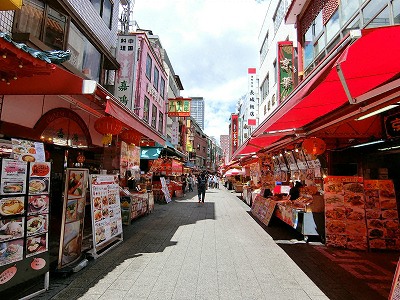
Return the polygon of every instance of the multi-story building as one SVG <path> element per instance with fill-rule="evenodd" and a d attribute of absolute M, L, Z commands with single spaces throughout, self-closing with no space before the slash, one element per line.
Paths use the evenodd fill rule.
<path fill-rule="evenodd" d="M 229 161 L 229 135 L 220 135 L 220 145 L 222 153 L 222 159 L 224 160 L 221 162 L 227 164 Z"/>
<path fill-rule="evenodd" d="M 297 46 L 297 35 L 293 24 L 285 24 L 284 18 L 292 0 L 273 0 L 269 3 L 258 38 L 259 43 L 260 65 L 258 69 L 259 87 L 260 96 L 259 97 L 259 107 L 258 114 L 260 123 L 266 119 L 278 106 L 280 102 L 278 98 L 278 72 L 279 68 L 278 47 L 278 42 L 289 41 L 287 42 L 292 42 L 295 47 Z"/>
<path fill-rule="evenodd" d="M 205 101 L 203 97 L 189 97 L 192 99 L 191 102 L 191 115 L 196 121 L 202 130 L 204 130 L 204 124 L 205 104 L 204 100 Z"/>

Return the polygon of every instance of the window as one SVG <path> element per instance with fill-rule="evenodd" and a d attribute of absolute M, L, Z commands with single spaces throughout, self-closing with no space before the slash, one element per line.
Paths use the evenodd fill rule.
<path fill-rule="evenodd" d="M 260 61 L 262 64 L 267 54 L 268 50 L 268 33 L 267 33 L 265 38 L 261 47 L 260 54 Z"/>
<path fill-rule="evenodd" d="M 149 113 L 150 101 L 145 95 L 144 101 L 143 116 L 143 120 L 147 122 L 149 121 Z"/>
<path fill-rule="evenodd" d="M 314 55 L 313 52 L 313 37 L 312 30 L 313 26 L 309 26 L 311 27 L 309 28 L 304 36 L 304 45 L 303 43 L 304 49 L 304 63 L 305 67 L 309 66 L 313 60 Z"/>
<path fill-rule="evenodd" d="M 262 84 L 261 87 L 261 95 L 262 97 L 261 101 L 264 101 L 267 96 L 268 96 L 269 92 L 269 74 L 267 74 L 266 78 Z"/>
<path fill-rule="evenodd" d="M 111 28 L 112 23 L 112 19 L 113 3 L 109 0 L 91 0 L 92 4 L 96 11 L 102 18 L 108 27 Z"/>
<path fill-rule="evenodd" d="M 331 41 L 336 34 L 340 31 L 339 12 L 337 9 L 336 11 L 331 17 L 327 23 L 326 26 L 326 39 L 329 43 Z"/>
<path fill-rule="evenodd" d="M 27 0 L 22 7 L 18 21 L 16 23 L 16 30 L 19 32 L 30 33 L 37 38 L 53 49 L 63 50 L 66 37 L 66 29 L 67 17 L 43 2 L 38 0 Z"/>
<path fill-rule="evenodd" d="M 71 59 L 68 61 L 73 65 L 89 78 L 94 80 L 99 81 L 100 74 L 101 58 L 101 54 L 89 41 L 78 29 L 72 22 L 70 25 L 67 49 L 71 50 Z"/>
<path fill-rule="evenodd" d="M 146 63 L 146 76 L 151 82 L 151 76 L 152 64 L 152 60 L 149 54 L 147 54 Z"/>
<path fill-rule="evenodd" d="M 358 1 L 350 0 L 342 0 L 340 1 L 341 11 L 342 25 L 343 25 L 349 21 L 350 19 L 355 13 L 358 9 L 359 8 L 359 4 Z"/>
<path fill-rule="evenodd" d="M 275 85 L 277 82 L 277 62 L 278 61 L 274 60 L 273 65 L 273 73 L 274 79 L 273 77 L 274 83 Z"/>
<path fill-rule="evenodd" d="M 390 23 L 389 7 L 388 9 L 387 5 L 384 10 L 383 10 L 375 17 L 372 20 L 366 27 L 367 28 L 372 28 L 384 26 L 388 26 Z"/>
<path fill-rule="evenodd" d="M 276 33 L 285 15 L 287 4 L 286 5 L 287 0 L 281 0 L 278 5 L 277 9 L 273 17 L 274 27 L 274 33 Z"/>
<path fill-rule="evenodd" d="M 164 99 L 165 95 L 165 81 L 163 77 L 161 77 L 160 90 L 160 94 L 162 99 Z"/>
<path fill-rule="evenodd" d="M 154 128 L 156 128 L 157 118 L 157 108 L 155 104 L 153 104 L 152 107 L 152 115 L 151 126 Z"/>
<path fill-rule="evenodd" d="M 400 0 L 393 0 L 392 5 L 392 9 L 394 17 L 394 24 L 400 24 Z"/>
<path fill-rule="evenodd" d="M 163 118 L 164 120 L 163 116 L 164 116 L 162 112 L 160 110 L 159 112 L 158 127 L 158 131 L 161 133 L 163 133 Z"/>
<path fill-rule="evenodd" d="M 159 75 L 159 71 L 155 66 L 154 68 L 154 72 L 153 85 L 158 92 Z"/>

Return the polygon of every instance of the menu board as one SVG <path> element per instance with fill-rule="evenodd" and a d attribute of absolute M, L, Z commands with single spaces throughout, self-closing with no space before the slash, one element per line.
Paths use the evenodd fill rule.
<path fill-rule="evenodd" d="M 12 154 L 14 159 L 16 160 L 30 162 L 45 162 L 45 155 L 44 144 L 40 142 L 36 142 L 32 141 L 16 139 L 12 139 Z"/>
<path fill-rule="evenodd" d="M 96 252 L 114 240 L 117 236 L 122 235 L 122 223 L 118 177 L 117 175 L 90 175 L 90 191 L 92 215 L 93 241 L 93 245 Z"/>
<path fill-rule="evenodd" d="M 82 245 L 85 211 L 86 199 L 86 195 L 88 184 L 88 169 L 72 168 L 66 168 L 66 174 L 62 220 L 60 246 L 59 253 L 58 268 L 62 268 L 71 264 L 80 259 L 82 250 Z"/>
<path fill-rule="evenodd" d="M 275 209 L 276 205 L 276 201 L 270 198 L 265 198 L 260 195 L 257 195 L 254 200 L 252 206 L 251 211 L 253 215 L 257 217 L 262 223 L 268 226 L 269 224 Z"/>
<path fill-rule="evenodd" d="M 0 196 L 0 292 L 13 288 L 13 286 L 47 273 L 49 269 L 48 242 L 49 207 L 50 175 L 51 167 L 50 163 L 42 162 L 32 162 L 18 161 L 10 159 L 4 159 L 1 161 Z"/>
<path fill-rule="evenodd" d="M 325 220 L 326 218 L 326 245 L 342 248 L 358 250 L 367 250 L 367 229 L 365 219 L 365 210 L 364 206 L 365 202 L 363 181 L 363 177 L 347 176 L 329 176 L 324 179 Z"/>
<path fill-rule="evenodd" d="M 394 185 L 391 180 L 364 180 L 365 194 L 365 202 L 367 225 L 369 247 L 372 249 L 381 249 L 400 250 L 399 222 L 396 199 Z"/>

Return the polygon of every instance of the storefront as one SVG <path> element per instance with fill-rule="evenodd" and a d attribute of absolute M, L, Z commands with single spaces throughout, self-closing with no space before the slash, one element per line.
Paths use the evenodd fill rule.
<path fill-rule="evenodd" d="M 290 182 L 301 181 L 304 187 L 298 202 L 283 203 L 274 203 L 272 211 L 292 227 L 299 228 L 296 224 L 300 219 L 298 212 L 303 211 L 305 221 L 307 213 L 312 212 L 315 225 L 311 224 L 328 246 L 352 249 L 400 249 L 398 238 L 399 178 L 398 170 L 399 152 L 398 125 L 399 81 L 398 77 L 400 64 L 389 59 L 391 51 L 400 47 L 399 43 L 393 41 L 393 37 L 399 33 L 400 26 L 361 30 L 361 37 L 354 39 L 347 37 L 333 49 L 331 53 L 284 101 L 279 108 L 261 124 L 238 150 L 235 155 L 244 155 L 251 152 L 264 153 L 271 157 L 270 162 L 261 167 L 262 179 L 262 188 L 274 190 L 279 183 L 286 187 Z M 265 219 L 265 214 L 268 210 L 264 200 L 259 200 L 265 204 L 253 206 L 254 211 L 262 212 L 261 219 Z M 314 215 L 323 211 L 323 231 Z"/>
<path fill-rule="evenodd" d="M 122 225 L 120 195 L 127 182 L 120 179 L 128 169 L 138 167 L 140 159 L 131 159 L 139 151 L 130 148 L 129 134 L 126 143 L 120 140 L 135 128 L 141 132 L 140 141 L 163 143 L 163 137 L 124 108 L 117 100 L 94 81 L 83 79 L 51 63 L 49 58 L 22 49 L 2 35 L 0 39 L 1 58 L 0 63 L 2 80 L 0 84 L 1 109 L 2 161 L 3 171 L 1 179 L 5 188 L 11 176 L 6 171 L 12 166 L 21 171 L 17 191 L 5 192 L 0 196 L 1 207 L 6 208 L 0 216 L 1 222 L 21 224 L 24 231 L 17 230 L 19 235 L 0 242 L 3 251 L 0 271 L 7 279 L 0 284 L 1 295 L 14 294 L 17 287 L 23 297 L 25 290 L 30 294 L 37 292 L 27 291 L 31 281 L 43 280 L 45 289 L 48 285 L 49 271 L 72 272 L 89 252 L 95 258 L 111 244 L 122 240 Z M 146 202 L 145 211 L 151 211 L 153 202 L 149 192 Z M 40 186 L 40 192 L 34 193 L 29 190 L 31 183 Z M 144 210 L 143 206 L 139 208 L 132 201 L 132 213 Z M 111 119 L 112 123 L 99 125 L 99 120 Z M 31 211 L 30 207 L 39 208 L 44 208 L 38 213 Z M 32 274 L 29 278 L 29 270 L 41 270 Z M 142 188 L 147 194 L 147 185 Z M 27 269 L 26 276 L 20 273 Z"/>

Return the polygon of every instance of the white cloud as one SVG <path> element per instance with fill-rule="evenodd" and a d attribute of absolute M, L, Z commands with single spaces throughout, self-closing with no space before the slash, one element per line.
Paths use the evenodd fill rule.
<path fill-rule="evenodd" d="M 184 89 L 181 94 L 185 97 L 194 96 L 204 98 L 206 103 L 205 110 L 205 133 L 210 136 L 215 136 L 219 141 L 219 135 L 228 134 L 229 116 L 234 112 L 237 100 L 247 92 L 247 67 L 258 67 L 258 35 L 265 9 L 254 0 L 136 0 L 133 9 L 133 16 L 141 28 L 152 30 L 153 34 L 158 35 L 163 46 L 166 50 L 176 74 L 180 76 Z"/>

